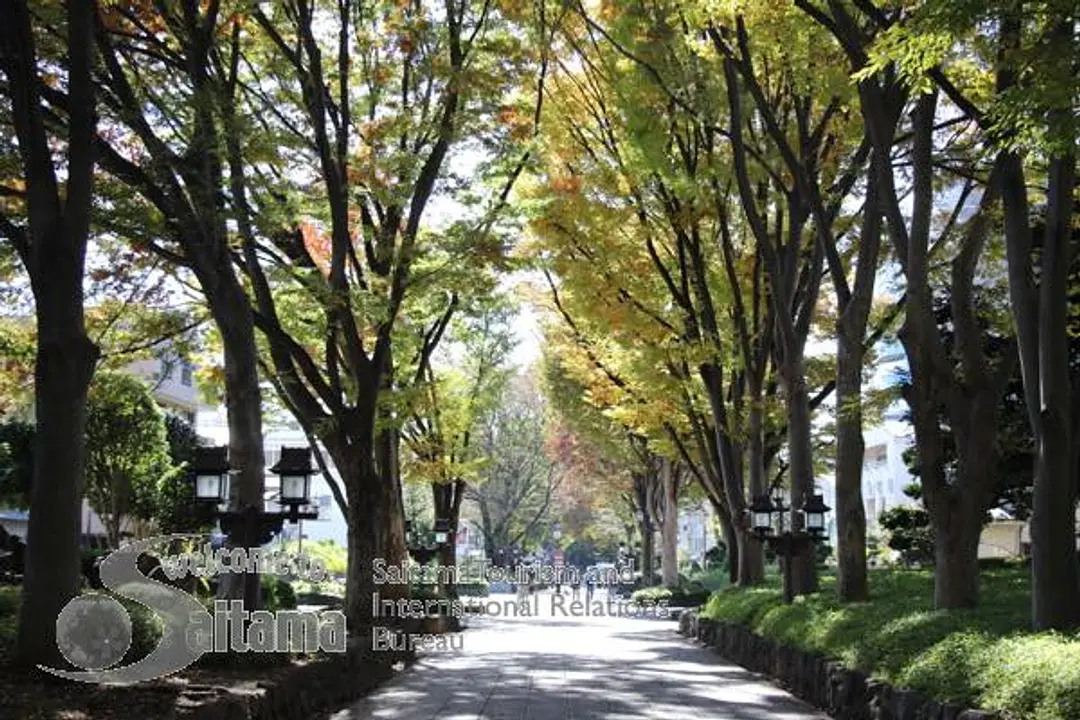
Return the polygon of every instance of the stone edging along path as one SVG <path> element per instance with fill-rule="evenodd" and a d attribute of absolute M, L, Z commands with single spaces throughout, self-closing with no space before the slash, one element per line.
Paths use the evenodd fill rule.
<path fill-rule="evenodd" d="M 954 704 L 939 702 L 916 691 L 899 689 L 817 654 L 793 649 L 756 634 L 745 626 L 700 618 L 695 611 L 685 611 L 679 617 L 679 633 L 711 647 L 724 657 L 750 670 L 773 678 L 798 697 L 825 711 L 839 720 L 998 720 L 999 714 L 978 710 L 966 709 Z"/>

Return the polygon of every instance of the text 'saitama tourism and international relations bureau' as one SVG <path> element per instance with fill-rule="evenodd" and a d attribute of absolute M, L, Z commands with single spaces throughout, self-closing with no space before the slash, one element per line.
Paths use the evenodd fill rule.
<path fill-rule="evenodd" d="M 633 583 L 633 566 L 629 564 L 619 568 L 592 569 L 586 572 L 574 567 L 534 564 L 506 567 L 483 562 L 468 566 L 427 567 L 407 564 L 388 564 L 385 560 L 376 559 L 373 564 L 375 585 L 464 585 L 480 583 L 508 583 L 522 589 L 541 585 L 566 589 L 549 593 L 519 592 L 516 597 L 490 598 L 469 597 L 459 598 L 384 598 L 377 590 L 371 602 L 375 619 L 412 619 L 477 616 L 500 618 L 530 617 L 537 618 L 596 617 L 669 618 L 669 608 L 666 600 L 635 602 L 615 597 L 610 588 Z M 439 633 L 402 633 L 395 627 L 375 624 L 372 629 L 372 649 L 378 651 L 424 650 L 429 651 L 456 651 L 465 647 L 461 632 Z M 593 591 L 603 587 L 603 597 L 597 597 Z"/>

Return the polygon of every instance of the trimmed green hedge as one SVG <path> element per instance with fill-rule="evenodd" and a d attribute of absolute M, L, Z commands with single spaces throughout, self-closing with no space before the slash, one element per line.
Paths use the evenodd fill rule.
<path fill-rule="evenodd" d="M 483 582 L 471 583 L 458 584 L 454 586 L 458 597 L 486 597 L 489 593 L 488 584 Z M 437 598 L 442 597 L 437 584 L 418 584 L 411 585 L 411 591 L 410 596 L 415 599 L 420 599 Z"/>
<path fill-rule="evenodd" d="M 474 583 L 459 584 L 455 586 L 456 591 L 459 597 L 485 597 L 489 595 L 489 588 L 487 582 L 476 582 Z"/>
<path fill-rule="evenodd" d="M 668 607 L 692 607 L 705 604 L 709 599 L 709 591 L 699 583 L 691 583 L 682 587 L 675 587 L 661 586 L 646 588 L 633 592 L 631 596 L 631 602 L 639 606 L 654 605 L 664 601 Z"/>
<path fill-rule="evenodd" d="M 943 701 L 1002 711 L 1015 720 L 1074 720 L 1080 717 L 1080 637 L 1030 632 L 1029 575 L 1023 567 L 986 570 L 981 575 L 981 606 L 971 610 L 932 611 L 933 581 L 930 572 L 893 570 L 870 573 L 872 602 L 841 605 L 835 599 L 835 578 L 822 577 L 820 592 L 784 606 L 780 590 L 776 586 L 751 589 L 733 588 L 713 594 L 702 613 L 704 617 L 747 625 L 757 633 L 802 650 L 818 652 L 904 688 L 915 689 Z"/>

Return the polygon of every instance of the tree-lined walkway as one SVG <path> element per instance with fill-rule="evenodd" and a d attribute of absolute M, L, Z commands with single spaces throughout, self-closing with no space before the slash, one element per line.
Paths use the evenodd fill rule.
<path fill-rule="evenodd" d="M 668 620 L 599 617 L 583 618 L 542 616 L 527 618 L 475 618 L 464 635 L 462 651 L 426 654 L 414 667 L 354 706 L 332 716 L 332 720 L 460 720 L 482 718 L 493 720 L 540 720 L 641 718 L 659 719 L 692 718 L 699 720 L 817 720 L 825 716 L 788 694 L 703 648 L 693 646 L 675 633 L 676 623 Z M 551 607 L 542 597 L 541 606 Z"/>

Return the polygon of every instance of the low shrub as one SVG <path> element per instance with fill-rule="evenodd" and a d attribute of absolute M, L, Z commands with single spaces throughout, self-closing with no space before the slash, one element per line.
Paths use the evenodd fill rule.
<path fill-rule="evenodd" d="M 476 582 L 474 583 L 466 583 L 456 585 L 456 590 L 459 597 L 485 597 L 489 595 L 489 588 L 487 582 Z"/>
<path fill-rule="evenodd" d="M 722 566 L 726 566 L 727 562 L 727 549 L 725 545 L 721 544 L 717 544 L 706 551 L 704 558 L 708 567 Z"/>
<path fill-rule="evenodd" d="M 414 599 L 424 600 L 428 599 L 437 599 L 441 597 L 438 586 L 434 584 L 424 584 L 418 583 L 410 586 L 409 598 Z"/>
<path fill-rule="evenodd" d="M 915 689 L 939 700 L 999 711 L 1011 720 L 1073 720 L 1080 717 L 1080 638 L 1030 632 L 1028 575 L 1022 568 L 1008 566 L 982 572 L 980 607 L 962 610 L 933 610 L 933 577 L 926 571 L 888 570 L 871 572 L 871 602 L 840 605 L 835 599 L 835 578 L 822 577 L 820 592 L 785 605 L 776 583 L 756 588 L 733 588 L 713 594 L 703 612 L 703 617 L 745 625 L 760 634 L 796 649 L 820 653 L 904 688 Z"/>
<path fill-rule="evenodd" d="M 326 580 L 319 582 L 313 582 L 306 580 L 299 580 L 293 579 L 290 584 L 297 595 L 307 595 L 311 594 L 335 596 L 343 599 L 345 592 L 345 586 L 343 582 L 337 582 L 333 580 Z"/>
<path fill-rule="evenodd" d="M 727 587 L 730 583 L 728 567 L 716 567 L 708 570 L 689 574 L 690 583 L 697 583 L 709 591 L 715 591 Z"/>
<path fill-rule="evenodd" d="M 264 609 L 273 611 L 297 609 L 297 598 L 296 593 L 291 583 L 283 578 L 264 574 L 261 578 L 261 585 Z"/>
<path fill-rule="evenodd" d="M 163 635 L 164 624 L 160 617 L 146 606 L 134 601 L 112 593 L 104 593 L 113 597 L 124 607 L 131 621 L 131 643 L 123 658 L 119 664 L 124 665 L 132 663 L 142 659 L 151 653 L 158 645 Z M 92 591 L 99 594 L 103 591 Z"/>
<path fill-rule="evenodd" d="M 21 603 L 21 586 L 12 586 L 0 585 L 0 658 L 9 657 L 14 647 L 17 630 L 17 624 L 19 607 Z"/>
<path fill-rule="evenodd" d="M 673 594 L 673 589 L 669 587 L 660 586 L 647 588 L 634 591 L 631 595 L 631 602 L 639 606 L 654 604 L 664 601 L 669 603 Z"/>
<path fill-rule="evenodd" d="M 692 607 L 705 604 L 709 598 L 709 591 L 699 583 L 691 582 L 684 586 L 676 587 L 656 586 L 635 591 L 631 595 L 631 602 L 639 606 L 654 605 L 662 602 L 671 607 Z"/>

